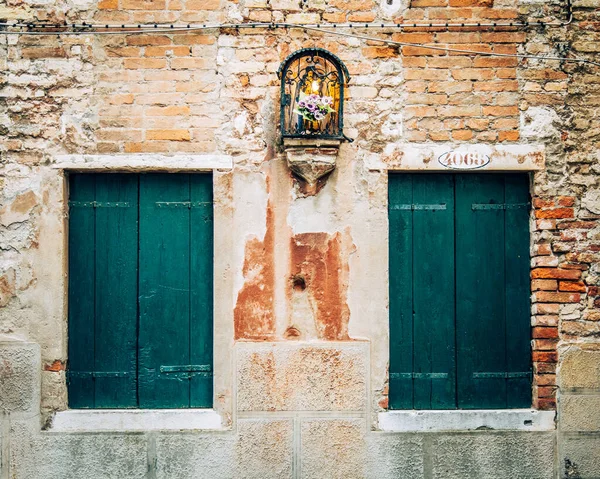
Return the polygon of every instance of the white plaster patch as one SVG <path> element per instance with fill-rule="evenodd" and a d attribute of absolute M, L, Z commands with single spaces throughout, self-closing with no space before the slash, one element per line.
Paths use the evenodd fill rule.
<path fill-rule="evenodd" d="M 409 6 L 410 0 L 380 0 L 380 7 L 382 15 L 387 18 L 391 18 L 396 15 L 401 11 L 407 9 Z"/>
<path fill-rule="evenodd" d="M 555 122 L 559 122 L 560 120 L 555 110 L 549 108 L 539 107 L 531 107 L 521 113 L 520 120 L 520 133 L 523 138 L 541 139 L 542 138 L 555 138 L 561 135 L 554 125 Z"/>
<path fill-rule="evenodd" d="M 338 223 L 336 213 L 335 193 L 332 181 L 328 181 L 323 189 L 317 195 L 300 198 L 296 198 L 290 205 L 288 216 L 288 222 L 294 234 L 318 232 L 325 232 L 332 234 L 338 230 Z"/>
<path fill-rule="evenodd" d="M 183 430 L 213 430 L 221 428 L 221 417 L 213 409 L 187 409 L 185 410 L 69 410 L 56 413 L 52 421 L 51 432 L 118 431 Z"/>
<path fill-rule="evenodd" d="M 408 432 L 439 431 L 492 430 L 546 431 L 555 429 L 555 411 L 542 411 L 526 409 L 507 409 L 505 410 L 463 410 L 441 411 L 393 411 L 379 413 L 379 429 L 383 431 Z"/>
<path fill-rule="evenodd" d="M 596 214 L 600 214 L 600 189 L 591 189 L 587 191 L 582 199 L 582 206 L 592 213 Z"/>
<path fill-rule="evenodd" d="M 128 154 L 106 155 L 74 155 L 58 155 L 54 157 L 56 161 L 52 166 L 57 169 L 90 170 L 116 170 L 120 169 L 136 171 L 153 170 L 180 170 L 203 171 L 215 169 L 233 169 L 233 160 L 231 156 L 211 154 L 194 155 L 180 154 L 174 155 L 152 154 Z"/>
<path fill-rule="evenodd" d="M 236 271 L 234 285 L 236 296 L 244 284 L 243 267 L 244 263 L 246 242 L 253 237 L 263 242 L 266 232 L 268 195 L 265 175 L 259 173 L 239 173 L 233 175 L 233 197 L 234 223 L 236 231 L 234 235 L 234 263 Z"/>

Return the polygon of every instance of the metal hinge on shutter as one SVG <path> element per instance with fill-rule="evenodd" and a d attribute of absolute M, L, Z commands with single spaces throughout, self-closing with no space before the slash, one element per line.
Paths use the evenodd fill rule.
<path fill-rule="evenodd" d="M 390 373 L 389 375 L 390 379 L 448 379 L 448 373 Z"/>
<path fill-rule="evenodd" d="M 515 204 L 472 204 L 472 211 L 481 210 L 506 210 L 523 208 L 527 208 L 531 205 L 528 203 L 519 203 Z"/>
<path fill-rule="evenodd" d="M 69 206 L 74 207 L 79 207 L 102 208 L 107 208 L 118 207 L 122 208 L 126 207 L 130 207 L 130 202 L 112 202 L 90 201 L 69 201 Z"/>
<path fill-rule="evenodd" d="M 446 204 L 401 204 L 399 205 L 391 205 L 390 208 L 392 210 L 413 210 L 411 211 L 420 210 L 446 210 Z"/>
<path fill-rule="evenodd" d="M 181 378 L 181 373 L 189 377 L 194 376 L 209 377 L 213 377 L 212 366 L 210 365 L 170 365 L 168 366 L 159 366 L 160 373 L 165 374 L 174 374 L 176 378 Z"/>
<path fill-rule="evenodd" d="M 476 372 L 472 375 L 474 379 L 487 379 L 494 378 L 498 379 L 521 378 L 531 378 L 532 374 L 531 372 Z"/>
<path fill-rule="evenodd" d="M 162 208 L 192 208 L 208 206 L 208 205 L 212 206 L 212 202 L 200 202 L 184 201 L 179 202 L 156 202 L 157 207 Z"/>

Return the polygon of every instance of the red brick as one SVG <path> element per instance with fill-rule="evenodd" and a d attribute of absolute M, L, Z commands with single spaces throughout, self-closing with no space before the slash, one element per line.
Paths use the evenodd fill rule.
<path fill-rule="evenodd" d="M 493 0 L 450 0 L 450 7 L 493 7 Z"/>
<path fill-rule="evenodd" d="M 537 388 L 537 396 L 540 398 L 551 398 L 555 397 L 557 388 L 555 387 L 557 386 L 540 386 L 538 387 Z"/>
<path fill-rule="evenodd" d="M 430 33 L 407 33 L 403 32 L 401 33 L 396 33 L 392 35 L 392 40 L 394 41 L 406 43 L 415 43 L 419 44 L 426 43 L 434 43 L 434 35 Z"/>
<path fill-rule="evenodd" d="M 494 78 L 494 71 L 490 69 L 466 68 L 464 69 L 458 69 L 451 72 L 453 78 L 459 80 L 489 80 Z"/>
<path fill-rule="evenodd" d="M 536 218 L 541 219 L 557 219 L 574 218 L 574 212 L 573 208 L 557 208 L 550 210 L 536 210 L 535 213 Z"/>
<path fill-rule="evenodd" d="M 532 343 L 532 347 L 533 351 L 556 351 L 556 347 L 558 343 L 558 339 L 533 339 Z"/>
<path fill-rule="evenodd" d="M 532 358 L 534 362 L 549 363 L 556 363 L 558 360 L 558 353 L 555 351 L 533 351 Z"/>
<path fill-rule="evenodd" d="M 127 44 L 137 46 L 162 45 L 169 45 L 172 43 L 170 38 L 166 36 L 162 35 L 131 35 L 127 37 Z"/>
<path fill-rule="evenodd" d="M 362 48 L 362 53 L 364 57 L 369 58 L 389 58 L 398 56 L 398 49 L 394 47 L 378 46 L 370 46 Z"/>
<path fill-rule="evenodd" d="M 452 138 L 455 140 L 463 141 L 467 141 L 473 138 L 473 133 L 472 131 L 468 129 L 463 129 L 465 130 L 456 130 L 452 131 Z"/>
<path fill-rule="evenodd" d="M 488 116 L 515 116 L 519 114 L 519 110 L 517 106 L 483 106 L 483 115 Z"/>
<path fill-rule="evenodd" d="M 531 285 L 532 291 L 537 291 L 541 290 L 548 291 L 556 291 L 558 288 L 558 281 L 554 280 L 534 279 L 536 280 L 532 280 Z"/>
<path fill-rule="evenodd" d="M 32 47 L 30 48 L 23 48 L 21 51 L 21 57 L 27 59 L 32 59 L 55 58 L 66 57 L 66 53 L 63 47 Z"/>
<path fill-rule="evenodd" d="M 535 400 L 535 405 L 536 409 L 541 410 L 555 410 L 556 408 L 556 399 L 550 398 L 539 398 Z"/>
<path fill-rule="evenodd" d="M 411 8 L 428 7 L 442 7 L 447 6 L 447 0 L 412 0 L 411 3 Z"/>
<path fill-rule="evenodd" d="M 124 67 L 127 69 L 161 69 L 166 67 L 166 60 L 157 58 L 125 58 L 124 61 Z"/>
<path fill-rule="evenodd" d="M 558 198 L 558 204 L 561 206 L 572 207 L 575 203 L 575 197 L 569 196 L 562 196 Z"/>
<path fill-rule="evenodd" d="M 577 292 L 581 292 L 585 293 L 587 289 L 585 284 L 582 282 L 571 282 L 561 281 L 559 285 L 559 290 L 562 291 Z"/>
<path fill-rule="evenodd" d="M 501 141 L 518 141 L 520 137 L 520 132 L 517 130 L 511 130 L 509 131 L 499 131 L 498 134 L 498 140 Z"/>
<path fill-rule="evenodd" d="M 481 36 L 483 42 L 496 43 L 521 43 L 525 41 L 526 37 L 525 32 L 483 32 Z"/>
<path fill-rule="evenodd" d="M 534 381 L 536 385 L 541 386 L 555 386 L 556 384 L 556 375 L 554 374 L 545 374 L 541 375 L 537 375 L 534 377 Z"/>
<path fill-rule="evenodd" d="M 553 254 L 552 253 L 551 246 L 549 243 L 545 243 L 541 244 L 538 244 L 534 246 L 535 254 L 538 255 L 544 255 L 544 256 Z"/>
<path fill-rule="evenodd" d="M 553 199 L 549 199 L 537 197 L 533 198 L 533 204 L 534 208 L 547 208 L 554 207 L 555 203 Z"/>
<path fill-rule="evenodd" d="M 558 279 L 579 280 L 581 276 L 581 271 L 555 268 L 534 268 L 531 273 L 531 277 L 535 279 Z"/>
<path fill-rule="evenodd" d="M 406 56 L 446 56 L 446 51 L 437 49 L 420 47 L 412 46 L 402 46 L 402 54 Z M 435 45 L 439 47 L 444 45 Z"/>
<path fill-rule="evenodd" d="M 51 363 L 48 363 L 44 364 L 44 370 L 46 371 L 57 372 L 64 371 L 66 368 L 65 362 L 60 360 L 56 360 Z"/>
<path fill-rule="evenodd" d="M 170 130 L 148 130 L 146 133 L 146 139 L 151 140 L 161 140 L 182 141 L 186 141 L 190 140 L 190 131 L 183 129 L 172 129 Z"/>
<path fill-rule="evenodd" d="M 576 293 L 565 293 L 567 292 L 560 293 L 540 291 L 535 293 L 535 301 L 540 302 L 545 302 L 574 303 L 578 303 L 580 300 L 580 294 Z"/>
<path fill-rule="evenodd" d="M 553 339 L 558 338 L 558 329 L 555 327 L 534 327 L 532 331 L 532 337 L 536 339 Z"/>

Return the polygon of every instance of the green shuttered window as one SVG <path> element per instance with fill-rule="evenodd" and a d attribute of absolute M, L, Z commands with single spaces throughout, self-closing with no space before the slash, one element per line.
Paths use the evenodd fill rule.
<path fill-rule="evenodd" d="M 213 335 L 213 235 L 212 176 L 208 174 L 74 174 L 70 176 L 69 227 L 69 360 L 67 369 L 70 408 L 167 408 L 212 407 Z"/>
<path fill-rule="evenodd" d="M 389 388 L 391 409 L 468 409 L 515 408 L 531 406 L 531 386 L 529 252 L 529 224 L 530 200 L 527 174 L 395 174 L 389 176 L 390 358 Z"/>

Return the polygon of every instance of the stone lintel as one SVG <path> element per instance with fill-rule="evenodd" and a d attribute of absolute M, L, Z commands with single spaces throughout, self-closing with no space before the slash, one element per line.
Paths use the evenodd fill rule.
<path fill-rule="evenodd" d="M 222 170 L 231 170 L 233 166 L 233 159 L 230 155 L 207 154 L 176 154 L 172 155 L 160 154 L 126 154 L 104 155 L 69 154 L 71 155 L 55 155 L 55 163 L 51 166 L 56 169 L 70 170 L 103 171 L 113 170 L 132 171 L 208 171 L 217 169 Z"/>
<path fill-rule="evenodd" d="M 387 146 L 383 153 L 369 155 L 366 160 L 367 167 L 371 170 L 427 171 L 463 172 L 474 171 L 537 171 L 545 169 L 545 150 L 543 145 L 521 144 L 508 145 L 433 143 L 428 144 L 406 143 L 391 144 Z"/>

